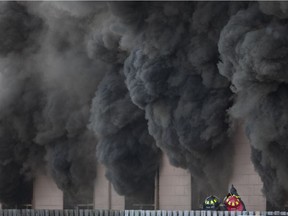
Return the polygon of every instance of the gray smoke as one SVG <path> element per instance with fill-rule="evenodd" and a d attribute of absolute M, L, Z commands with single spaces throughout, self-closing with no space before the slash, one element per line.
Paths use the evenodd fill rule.
<path fill-rule="evenodd" d="M 218 58 L 217 42 L 221 30 L 229 17 L 245 4 L 237 3 L 230 5 L 230 3 L 220 3 L 206 2 L 196 3 L 192 2 L 178 3 L 169 2 L 169 3 L 152 3 L 145 5 L 146 11 L 141 13 L 146 14 L 145 22 L 136 28 L 128 22 L 124 22 L 127 17 L 121 17 L 125 26 L 132 26 L 131 31 L 135 39 L 131 42 L 133 46 L 130 55 L 125 62 L 124 72 L 129 93 L 133 102 L 145 111 L 148 122 L 149 133 L 153 136 L 157 144 L 168 156 L 172 165 L 190 170 L 192 174 L 202 187 L 206 188 L 211 193 L 223 193 L 228 183 L 230 172 L 230 163 L 226 156 L 234 153 L 228 137 L 229 120 L 226 113 L 231 103 L 231 92 L 228 87 L 230 83 L 219 74 L 217 66 Z M 141 23 L 137 19 L 134 23 Z M 222 164 L 220 170 L 218 164 Z"/>
<path fill-rule="evenodd" d="M 0 80 L 1 86 L 0 101 L 1 99 L 0 114 L 1 153 L 0 162 L 0 191 L 1 195 L 0 199 L 3 204 L 8 203 L 14 205 L 20 202 L 24 199 L 21 191 L 26 187 L 26 183 L 31 181 L 32 175 L 37 167 L 42 167 L 44 163 L 42 159 L 45 151 L 43 147 L 35 145 L 33 138 L 36 132 L 33 122 L 33 115 L 39 111 L 40 107 L 37 101 L 41 98 L 41 93 L 39 90 L 39 80 L 35 74 L 35 69 L 29 58 L 26 54 L 35 52 L 39 44 L 36 38 L 43 26 L 42 20 L 38 17 L 31 15 L 24 5 L 13 2 L 1 2 L 0 17 L 0 72 Z"/>
<path fill-rule="evenodd" d="M 0 61 L 1 93 L 0 127 L 1 133 L 1 185 L 1 202 L 5 204 L 17 204 L 22 202 L 18 197 L 22 195 L 21 188 L 26 181 L 31 181 L 40 172 L 46 172 L 53 177 L 58 186 L 72 196 L 76 196 L 93 187 L 96 174 L 96 158 L 95 154 L 96 144 L 95 136 L 87 128 L 91 101 L 102 73 L 95 73 L 99 68 L 96 61 L 89 58 L 86 52 L 86 46 L 83 42 L 87 26 L 82 25 L 82 17 L 73 17 L 68 13 L 64 13 L 48 3 L 30 3 L 2 2 L 0 20 L 1 43 L 0 48 L 1 57 Z M 58 16 L 51 16 L 56 11 Z"/>
<path fill-rule="evenodd" d="M 97 12 L 101 11 L 103 7 L 93 4 L 82 7 L 78 7 L 71 11 L 70 4 L 61 3 L 44 2 L 40 3 L 31 4 L 31 10 L 45 21 L 45 28 L 40 38 L 42 45 L 37 54 L 37 59 L 40 61 L 45 58 L 44 64 L 37 65 L 41 75 L 41 91 L 44 95 L 41 99 L 41 111 L 35 120 L 35 124 L 37 129 L 37 133 L 33 140 L 39 145 L 45 146 L 46 152 L 45 158 L 46 164 L 46 169 L 54 179 L 59 188 L 63 190 L 68 195 L 75 199 L 79 199 L 78 203 L 86 197 L 93 187 L 96 174 L 96 137 L 87 127 L 89 120 L 91 103 L 98 84 L 103 75 L 102 66 L 101 62 L 96 59 L 92 59 L 88 54 L 87 50 L 88 30 L 93 21 L 91 11 L 92 7 Z"/>
<path fill-rule="evenodd" d="M 106 176 L 113 185 L 116 191 L 121 195 L 132 196 L 145 199 L 149 185 L 153 184 L 155 175 L 159 164 L 160 154 L 160 150 L 155 146 L 155 142 L 148 132 L 147 125 L 145 118 L 145 113 L 132 103 L 126 86 L 124 80 L 125 78 L 122 71 L 124 59 L 127 58 L 127 52 L 119 49 L 120 36 L 111 30 L 113 25 L 117 24 L 117 19 L 109 14 L 106 19 L 105 24 L 102 30 L 96 29 L 92 32 L 92 36 L 89 41 L 89 53 L 93 58 L 100 59 L 104 65 L 105 75 L 98 87 L 91 109 L 90 123 L 89 127 L 97 136 L 99 140 L 97 147 L 97 158 L 106 168 Z"/>
<path fill-rule="evenodd" d="M 288 100 L 287 96 L 288 90 L 287 85 L 288 77 L 286 73 L 287 67 L 287 20 L 282 18 L 287 18 L 286 3 L 276 3 L 269 9 L 270 3 L 262 3 L 260 6 L 260 10 L 257 4 L 251 7 L 246 10 L 240 11 L 233 17 L 229 21 L 221 33 L 219 44 L 219 49 L 223 63 L 219 63 L 220 72 L 231 80 L 234 92 L 237 94 L 237 98 L 231 110 L 231 114 L 237 118 L 241 118 L 245 120 L 246 133 L 248 136 L 252 146 L 252 160 L 264 183 L 264 192 L 268 200 L 276 205 L 283 206 L 287 199 L 288 186 L 287 183 L 287 166 L 288 162 L 287 157 L 287 118 L 288 114 L 287 110 Z"/>
<path fill-rule="evenodd" d="M 154 183 L 154 177 L 158 167 L 160 156 L 160 150 L 155 146 L 155 142 L 152 137 L 148 134 L 147 126 L 147 122 L 144 117 L 144 112 L 134 105 L 131 101 L 126 87 L 124 83 L 124 76 L 115 69 L 108 73 L 99 85 L 96 96 L 93 100 L 92 111 L 91 127 L 97 134 L 99 138 L 99 142 L 97 148 L 97 154 L 99 161 L 106 166 L 106 176 L 111 182 L 118 193 L 122 195 L 144 196 L 147 192 L 147 186 L 152 185 L 148 183 Z"/>
<path fill-rule="evenodd" d="M 234 118 L 242 118 L 245 122 L 246 132 L 252 146 L 252 160 L 264 183 L 264 192 L 270 200 L 284 204 L 288 190 L 287 181 L 286 139 L 287 129 L 286 123 L 287 85 L 286 65 L 287 57 L 287 3 L 281 2 L 107 2 L 1 2 L 0 15 L 0 201 L 4 203 L 20 203 L 24 198 L 18 194 L 40 171 L 52 176 L 60 189 L 73 198 L 86 196 L 96 177 L 96 159 L 105 165 L 107 177 L 119 194 L 142 196 L 153 179 L 159 166 L 160 150 L 167 154 L 172 165 L 188 169 L 199 184 L 211 193 L 224 194 L 229 180 L 234 149 L 229 137 L 233 129 Z"/>

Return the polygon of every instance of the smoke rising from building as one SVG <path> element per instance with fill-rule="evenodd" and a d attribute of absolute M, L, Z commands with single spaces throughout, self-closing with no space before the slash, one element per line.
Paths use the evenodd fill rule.
<path fill-rule="evenodd" d="M 286 3 L 282 4 L 276 4 L 272 7 L 268 6 L 272 3 L 267 3 L 262 2 L 259 8 L 256 4 L 246 10 L 240 11 L 235 16 L 230 19 L 228 23 L 222 31 L 219 42 L 219 49 L 223 63 L 219 63 L 220 73 L 224 75 L 230 79 L 237 97 L 230 113 L 235 117 L 244 119 L 247 134 L 252 146 L 252 160 L 264 183 L 264 192 L 268 200 L 282 207 L 287 199 L 287 161 L 286 157 L 287 147 L 287 78 L 286 72 L 287 68 L 287 44 L 288 40 L 287 36 Z"/>
<path fill-rule="evenodd" d="M 192 2 L 180 3 L 169 3 L 165 4 L 161 3 L 150 4 L 146 5 L 147 22 L 134 32 L 135 46 L 125 62 L 124 73 L 126 77 L 126 82 L 132 101 L 142 109 L 145 110 L 150 134 L 154 137 L 156 143 L 169 157 L 171 164 L 190 170 L 195 179 L 200 178 L 205 179 L 204 187 L 214 192 L 224 192 L 229 179 L 229 159 L 224 161 L 225 154 L 231 154 L 227 135 L 228 123 L 226 112 L 230 104 L 231 94 L 228 81 L 218 73 L 217 64 L 218 58 L 217 43 L 220 31 L 226 20 L 233 12 L 228 3 L 200 3 L 196 5 Z M 211 12 L 215 16 L 220 16 L 225 18 L 212 20 L 204 11 Z M 220 173 L 221 178 L 215 178 L 215 171 Z M 223 165 L 221 170 L 216 168 L 219 163 Z M 209 28 L 208 22 L 217 28 Z M 203 24 L 200 29 L 198 23 L 202 20 Z"/>
<path fill-rule="evenodd" d="M 128 195 L 145 194 L 147 185 L 147 182 L 154 182 L 154 177 L 157 170 L 160 156 L 160 150 L 155 146 L 155 142 L 148 132 L 147 127 L 147 121 L 145 120 L 144 111 L 141 110 L 132 103 L 125 85 L 123 76 L 116 70 L 107 73 L 105 77 L 99 85 L 96 97 L 93 99 L 91 128 L 96 132 L 99 138 L 99 142 L 97 148 L 97 154 L 99 161 L 107 167 L 106 176 L 114 186 L 115 190 L 122 195 Z"/>
<path fill-rule="evenodd" d="M 152 181 L 159 165 L 161 151 L 167 155 L 172 165 L 188 169 L 196 180 L 200 179 L 212 193 L 226 193 L 233 156 L 233 145 L 230 140 L 234 118 L 243 119 L 252 149 L 252 160 L 264 183 L 264 192 L 271 201 L 276 200 L 283 204 L 286 200 L 288 191 L 287 160 L 285 156 L 287 149 L 286 125 L 287 85 L 286 65 L 287 57 L 287 3 L 283 2 L 99 2 L 1 2 L 0 15 L 0 202 L 17 202 L 17 193 L 25 181 L 30 181 L 40 172 L 44 172 L 53 177 L 59 188 L 72 196 L 84 195 L 96 178 L 96 159 L 106 166 L 106 175 L 120 195 L 142 194 L 145 190 L 145 182 Z"/>

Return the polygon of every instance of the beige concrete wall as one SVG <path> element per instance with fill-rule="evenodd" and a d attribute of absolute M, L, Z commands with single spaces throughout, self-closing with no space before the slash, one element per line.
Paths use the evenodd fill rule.
<path fill-rule="evenodd" d="M 35 209 L 63 209 L 63 193 L 57 186 L 52 179 L 53 178 L 44 175 L 40 175 L 34 180 L 33 189 L 33 201 L 32 201 L 34 210 Z"/>
<path fill-rule="evenodd" d="M 261 192 L 262 184 L 260 178 L 256 172 L 250 159 L 250 144 L 244 133 L 243 128 L 239 126 L 234 136 L 234 140 L 237 150 L 234 159 L 234 165 L 233 174 L 230 183 L 234 184 L 246 205 L 247 210 L 266 210 L 266 201 Z M 162 162 L 159 173 L 159 209 L 168 210 L 191 210 L 191 176 L 188 171 L 180 168 L 173 167 L 169 162 L 167 156 L 163 154 Z M 38 209 L 63 209 L 63 195 L 62 191 L 58 189 L 56 185 L 51 178 L 42 175 L 36 178 L 33 188 L 33 208 Z M 114 189 L 105 176 L 105 167 L 99 164 L 97 166 L 97 176 L 94 189 L 94 209 L 107 209 L 124 210 L 125 204 L 125 197 L 117 194 Z"/>
<path fill-rule="evenodd" d="M 230 183 L 235 186 L 239 194 L 243 200 L 246 206 L 246 209 L 251 211 L 255 210 L 266 210 L 266 199 L 262 194 L 261 189 L 263 185 L 261 180 L 259 176 L 254 169 L 253 165 L 250 158 L 251 151 L 249 142 L 244 132 L 243 127 L 241 123 L 239 123 L 234 137 L 234 141 L 236 146 L 236 154 L 234 158 L 233 174 Z"/>
<path fill-rule="evenodd" d="M 97 167 L 97 175 L 94 187 L 94 208 L 97 209 L 107 209 L 120 210 L 124 210 L 125 204 L 125 200 L 124 196 L 119 196 L 115 191 L 113 187 L 106 178 L 105 175 L 105 167 L 102 165 L 98 164 Z"/>
<path fill-rule="evenodd" d="M 159 173 L 159 209 L 164 210 L 191 210 L 191 175 L 186 170 L 179 168 L 173 167 L 169 162 L 167 157 L 164 153 Z"/>
<path fill-rule="evenodd" d="M 114 189 L 112 185 L 111 186 L 111 209 L 116 210 L 124 210 L 125 208 L 125 197 L 123 196 L 118 195 L 116 191 Z"/>

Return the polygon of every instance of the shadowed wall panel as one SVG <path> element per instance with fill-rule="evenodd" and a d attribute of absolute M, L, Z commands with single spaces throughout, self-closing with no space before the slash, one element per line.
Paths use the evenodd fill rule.
<path fill-rule="evenodd" d="M 36 209 L 63 209 L 63 193 L 56 185 L 50 177 L 42 175 L 40 175 L 35 179 L 33 187 L 33 192 L 34 190 L 33 197 L 33 208 Z"/>

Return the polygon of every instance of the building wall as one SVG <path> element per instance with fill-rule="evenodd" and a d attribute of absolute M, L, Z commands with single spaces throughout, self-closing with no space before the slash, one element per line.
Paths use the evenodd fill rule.
<path fill-rule="evenodd" d="M 98 164 L 97 167 L 97 176 L 94 187 L 94 208 L 97 209 L 107 209 L 120 210 L 124 210 L 125 204 L 125 200 L 124 196 L 121 196 L 116 193 L 113 187 L 106 178 L 105 175 L 105 167 L 102 165 Z"/>
<path fill-rule="evenodd" d="M 243 127 L 240 122 L 235 132 L 234 140 L 236 151 L 234 158 L 233 174 L 230 183 L 234 185 L 245 204 L 247 210 L 251 210 L 257 211 L 266 210 L 266 200 L 261 191 L 263 184 L 259 176 L 256 172 L 250 158 L 251 151 L 249 141 L 246 136 L 244 132 Z"/>
<path fill-rule="evenodd" d="M 111 186 L 111 209 L 116 210 L 124 210 L 125 208 L 125 197 L 123 196 L 118 195 L 116 191 L 114 189 L 112 185 Z"/>
<path fill-rule="evenodd" d="M 261 194 L 262 183 L 259 176 L 255 171 L 252 163 L 250 159 L 250 155 L 251 151 L 249 142 L 244 133 L 243 128 L 240 124 L 234 136 L 234 142 L 237 150 L 234 157 L 233 174 L 230 183 L 235 186 L 246 205 L 247 210 L 253 210 L 260 211 L 266 209 L 266 198 Z M 159 209 L 166 210 L 191 210 L 191 176 L 189 172 L 183 169 L 174 167 L 170 164 L 167 156 L 163 153 L 162 162 L 159 170 L 158 193 L 159 191 L 158 201 L 156 200 Z M 33 188 L 33 208 L 38 209 L 63 209 L 63 195 L 62 191 L 58 189 L 56 185 L 51 178 L 42 175 L 36 178 Z M 105 177 L 105 167 L 99 164 L 97 166 L 97 176 L 94 189 L 94 209 L 105 209 L 124 210 L 125 206 L 125 197 L 117 194 L 112 186 Z"/>
<path fill-rule="evenodd" d="M 186 170 L 179 168 L 173 167 L 169 162 L 167 156 L 163 153 L 162 165 L 161 163 L 159 174 L 159 209 L 164 210 L 191 210 L 191 175 Z"/>
<path fill-rule="evenodd" d="M 42 175 L 40 175 L 34 180 L 33 189 L 33 201 L 32 201 L 34 210 L 35 209 L 63 209 L 63 193 L 57 186 L 54 182 L 51 177 L 46 176 Z"/>

